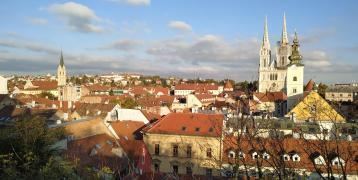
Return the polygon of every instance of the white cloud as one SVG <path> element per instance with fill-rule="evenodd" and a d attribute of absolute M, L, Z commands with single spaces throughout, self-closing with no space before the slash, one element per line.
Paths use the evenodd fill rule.
<path fill-rule="evenodd" d="M 137 40 L 127 39 L 123 39 L 116 41 L 108 45 L 106 45 L 98 49 L 117 49 L 125 51 L 131 51 L 138 47 L 142 44 L 141 42 Z"/>
<path fill-rule="evenodd" d="M 61 19 L 65 21 L 65 22 L 71 30 L 82 32 L 90 33 L 92 32 L 97 33 L 105 31 L 102 27 L 97 24 L 97 23 L 102 20 L 95 14 L 93 10 L 88 7 L 84 5 L 73 2 L 67 2 L 63 4 L 55 4 L 51 5 L 47 8 L 49 12 L 53 13 Z"/>
<path fill-rule="evenodd" d="M 27 21 L 32 24 L 37 25 L 44 25 L 48 23 L 47 19 L 35 17 L 30 17 L 26 19 L 28 20 Z"/>
<path fill-rule="evenodd" d="M 315 51 L 310 51 L 305 53 L 304 62 L 308 66 L 312 68 L 321 69 L 328 68 L 326 67 L 331 66 L 331 63 L 328 56 L 327 55 L 325 51 L 319 50 L 313 50 Z"/>
<path fill-rule="evenodd" d="M 109 1 L 122 3 L 131 5 L 136 6 L 145 6 L 150 5 L 151 1 L 152 0 L 109 0 Z"/>
<path fill-rule="evenodd" d="M 174 29 L 186 32 L 191 31 L 192 31 L 192 27 L 190 25 L 183 21 L 172 21 L 170 22 L 169 22 L 168 26 L 173 29 Z"/>

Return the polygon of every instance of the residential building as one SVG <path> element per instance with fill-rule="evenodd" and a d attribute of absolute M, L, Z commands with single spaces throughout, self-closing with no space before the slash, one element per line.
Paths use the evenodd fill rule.
<path fill-rule="evenodd" d="M 0 76 L 0 94 L 8 94 L 7 79 L 7 78 Z"/>
<path fill-rule="evenodd" d="M 352 102 L 358 99 L 358 86 L 353 86 L 353 84 L 344 85 L 340 84 L 336 84 L 338 85 L 334 85 L 328 86 L 328 87 L 325 92 L 325 99 L 329 101 L 342 102 Z"/>
<path fill-rule="evenodd" d="M 181 174 L 195 175 L 218 176 L 220 175 L 220 168 L 222 141 L 222 132 L 224 116 L 222 115 L 194 114 L 192 113 L 170 113 L 152 125 L 145 129 L 143 129 L 143 139 L 152 158 L 152 171 L 155 172 L 167 173 L 176 175 Z"/>

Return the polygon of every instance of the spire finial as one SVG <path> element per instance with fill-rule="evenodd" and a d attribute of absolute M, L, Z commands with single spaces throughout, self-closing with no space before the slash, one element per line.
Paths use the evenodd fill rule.
<path fill-rule="evenodd" d="M 263 41 L 262 46 L 266 46 L 269 50 L 270 46 L 268 32 L 268 26 L 267 15 L 265 18 L 264 33 Z"/>
<path fill-rule="evenodd" d="M 285 13 L 284 11 L 283 20 L 283 26 L 281 38 L 281 44 L 288 44 L 289 41 L 288 40 L 287 30 L 286 23 L 286 18 Z"/>

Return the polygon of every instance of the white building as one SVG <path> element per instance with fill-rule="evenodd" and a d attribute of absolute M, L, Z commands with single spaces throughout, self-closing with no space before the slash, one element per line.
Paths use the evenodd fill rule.
<path fill-rule="evenodd" d="M 3 78 L 5 77 L 0 76 L 0 94 L 8 94 L 7 82 L 7 78 Z"/>
<path fill-rule="evenodd" d="M 259 92 L 265 93 L 266 92 L 276 92 L 280 91 L 285 92 L 288 98 L 287 101 L 287 109 L 288 111 L 292 109 L 294 105 L 296 105 L 303 94 L 303 80 L 304 66 L 301 61 L 302 61 L 302 57 L 299 52 L 299 43 L 297 33 L 295 35 L 293 43 L 290 47 L 288 37 L 286 26 L 286 19 L 284 14 L 283 22 L 283 26 L 281 38 L 276 49 L 276 58 L 272 58 L 270 42 L 269 41 L 267 18 L 265 22 L 264 31 L 263 41 L 260 50 L 259 77 Z"/>

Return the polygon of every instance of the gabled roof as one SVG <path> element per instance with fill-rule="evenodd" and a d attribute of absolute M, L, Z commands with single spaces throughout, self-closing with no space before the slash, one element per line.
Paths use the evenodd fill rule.
<path fill-rule="evenodd" d="M 57 81 L 32 81 L 32 84 L 35 86 L 34 89 L 45 90 L 52 90 L 57 89 L 58 85 Z M 30 89 L 32 89 L 31 87 Z"/>
<path fill-rule="evenodd" d="M 269 92 L 263 93 L 259 92 L 255 92 L 253 95 L 257 98 L 258 98 L 259 101 L 264 102 L 268 102 L 283 101 L 287 100 L 287 97 L 285 93 L 283 92 Z"/>
<path fill-rule="evenodd" d="M 340 122 L 345 121 L 345 118 L 338 113 L 329 103 L 316 92 L 315 91 L 311 91 L 310 93 L 303 98 L 303 100 L 298 103 L 288 114 L 288 115 L 295 114 L 297 120 L 303 121 L 310 120 L 318 121 L 335 122 Z"/>
<path fill-rule="evenodd" d="M 145 132 L 149 133 L 160 134 L 182 135 L 205 136 L 213 137 L 217 137 L 221 136 L 223 125 L 224 116 L 221 114 L 208 114 L 186 113 L 170 113 L 164 117 L 156 123 L 150 128 Z"/>

